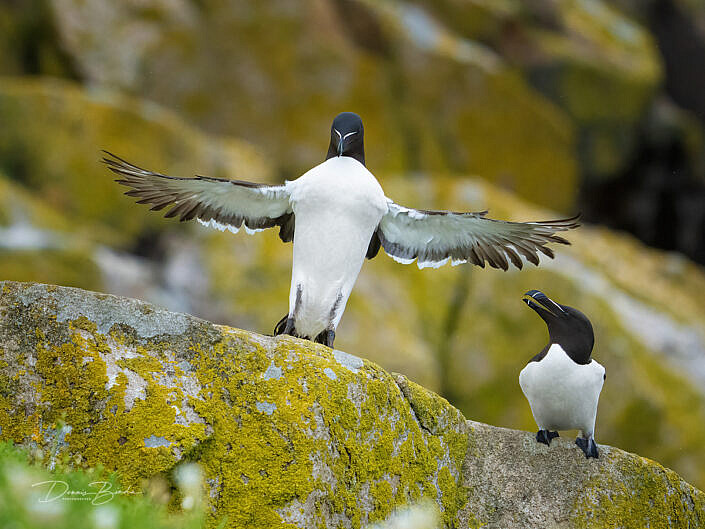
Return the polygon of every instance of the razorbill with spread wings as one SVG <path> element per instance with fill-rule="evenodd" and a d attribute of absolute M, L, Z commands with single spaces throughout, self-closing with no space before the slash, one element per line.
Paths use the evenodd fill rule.
<path fill-rule="evenodd" d="M 577 217 L 552 221 L 519 223 L 486 218 L 486 212 L 466 213 L 420 210 L 404 207 L 387 198 L 375 177 L 365 166 L 363 123 L 358 115 L 346 111 L 335 117 L 331 128 L 329 149 L 325 160 L 295 180 L 278 186 L 201 176 L 190 178 L 174 177 L 141 169 L 108 152 L 103 161 L 122 178 L 116 181 L 131 188 L 126 194 L 139 198 L 138 203 L 149 203 L 155 211 L 171 205 L 165 217 L 179 217 L 181 221 L 196 219 L 208 226 L 237 232 L 243 224 L 248 233 L 279 226 L 279 237 L 285 242 L 293 241 L 293 263 L 288 314 L 275 326 L 275 334 L 290 334 L 333 346 L 336 329 L 365 257 L 374 258 L 381 247 L 394 259 L 402 263 L 417 261 L 419 267 L 438 267 L 449 261 L 455 264 L 469 262 L 484 267 L 486 261 L 492 267 L 507 270 L 509 263 L 522 269 L 522 256 L 537 266 L 538 252 L 554 257 L 546 243 L 569 243 L 554 233 L 578 227 Z"/>
<path fill-rule="evenodd" d="M 521 388 L 529 402 L 535 420 L 539 428 L 536 437 L 536 441 L 549 445 L 552 439 L 558 436 L 557 430 L 581 429 L 581 435 L 575 441 L 587 457 L 598 458 L 598 449 L 593 437 L 599 397 L 606 376 L 604 367 L 590 357 L 595 340 L 591 323 L 583 313 L 571 307 L 558 304 L 538 290 L 531 290 L 525 294 L 523 299 L 546 323 L 549 333 L 549 342 L 540 353 L 533 357 L 521 372 L 519 378 Z"/>

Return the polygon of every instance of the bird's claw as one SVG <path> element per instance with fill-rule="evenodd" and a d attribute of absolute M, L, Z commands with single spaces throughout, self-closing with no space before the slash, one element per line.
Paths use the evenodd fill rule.
<path fill-rule="evenodd" d="M 544 430 L 539 430 L 536 435 L 536 441 L 540 443 L 547 444 L 545 445 L 550 446 L 551 440 L 559 436 L 558 432 L 554 431 Z"/>

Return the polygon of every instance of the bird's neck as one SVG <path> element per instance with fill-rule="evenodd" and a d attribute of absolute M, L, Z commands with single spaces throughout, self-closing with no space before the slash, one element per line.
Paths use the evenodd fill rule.
<path fill-rule="evenodd" d="M 350 157 L 356 160 L 365 166 L 365 160 L 364 147 L 362 147 L 358 150 L 345 153 L 341 156 L 346 157 Z M 338 156 L 337 152 L 337 148 L 331 140 L 327 154 L 325 159 L 327 160 Z"/>
<path fill-rule="evenodd" d="M 585 347 L 581 347 L 577 344 L 571 343 L 560 343 L 553 341 L 550 345 L 558 345 L 565 354 L 576 363 L 581 365 L 585 365 L 591 363 L 591 350 Z"/>

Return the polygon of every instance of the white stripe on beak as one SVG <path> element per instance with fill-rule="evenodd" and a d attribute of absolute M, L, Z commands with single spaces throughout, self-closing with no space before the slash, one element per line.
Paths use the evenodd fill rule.
<path fill-rule="evenodd" d="M 563 313 L 565 313 L 565 310 L 558 304 L 554 302 L 554 301 L 547 297 L 548 300 L 557 308 Z"/>

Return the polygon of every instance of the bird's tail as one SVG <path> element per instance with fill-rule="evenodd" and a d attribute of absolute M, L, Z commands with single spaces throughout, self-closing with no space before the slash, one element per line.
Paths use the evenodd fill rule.
<path fill-rule="evenodd" d="M 288 312 L 275 326 L 273 333 L 274 336 L 280 335 L 284 333 L 285 330 L 288 317 Z"/>

